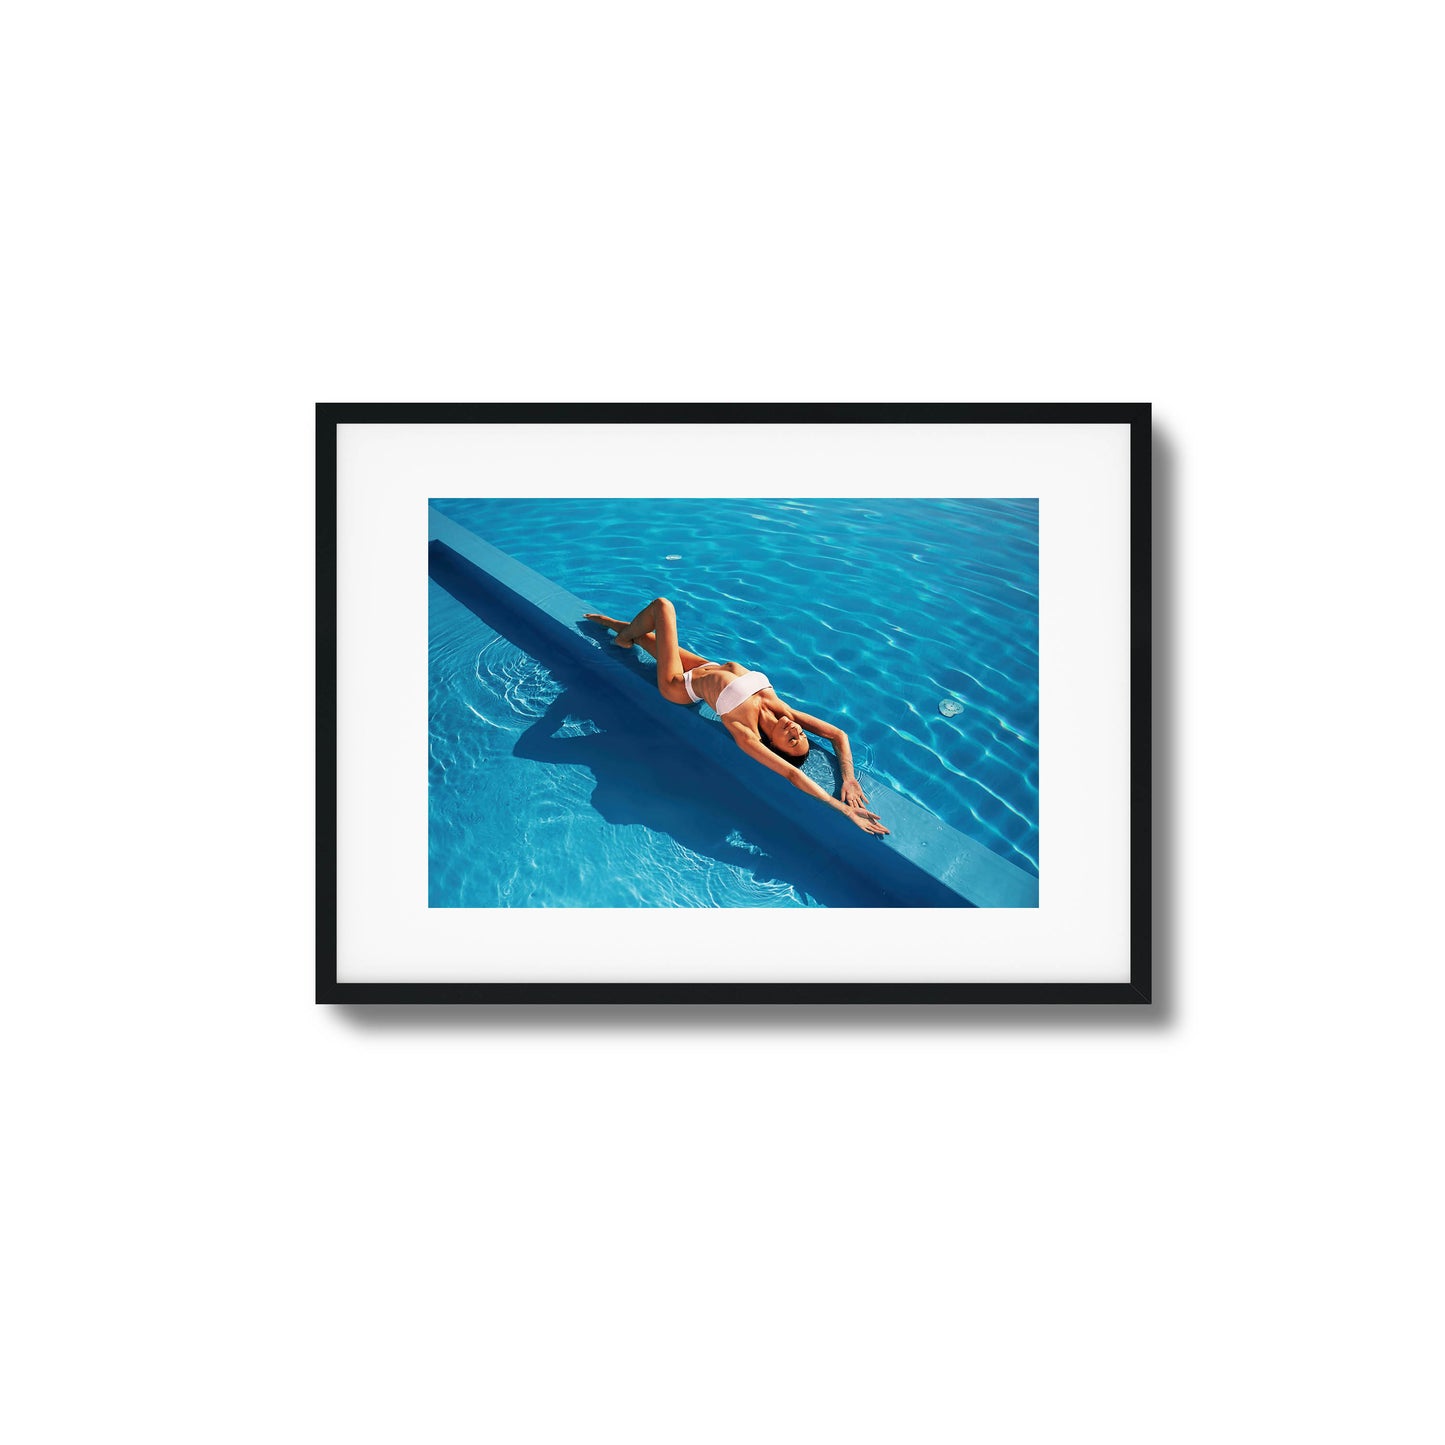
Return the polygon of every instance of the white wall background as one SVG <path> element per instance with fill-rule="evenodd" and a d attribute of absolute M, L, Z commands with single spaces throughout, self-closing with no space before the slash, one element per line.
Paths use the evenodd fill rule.
<path fill-rule="evenodd" d="M 7 692 L 4 1288 L 4 1432 L 14 1440 L 563 1442 L 1425 1440 L 1439 1435 L 1438 840 L 1440 237 L 1436 15 L 1424 6 L 1326 7 L 1254 2 L 1210 7 L 731 5 L 34 7 L 12 23 L 0 89 L 8 140 L 3 553 Z M 1144 1013 L 362 1014 L 311 1006 L 312 403 L 318 400 L 1154 400 L 1159 469 L 1159 1009 Z"/>

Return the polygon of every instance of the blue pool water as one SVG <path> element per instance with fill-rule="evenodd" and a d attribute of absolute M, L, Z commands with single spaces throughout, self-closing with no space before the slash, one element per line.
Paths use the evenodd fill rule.
<path fill-rule="evenodd" d="M 668 595 L 677 606 L 683 645 L 706 656 L 762 668 L 783 698 L 848 730 L 857 766 L 1033 875 L 1038 873 L 1038 512 L 1033 499 L 705 499 L 437 499 L 435 509 L 603 611 L 626 617 L 656 594 Z M 872 902 L 861 879 L 841 884 L 800 839 L 744 807 L 721 782 L 699 796 L 638 750 L 636 733 L 603 692 L 576 676 L 503 613 L 491 613 L 434 563 L 431 584 L 431 899 L 433 906 L 809 906 Z M 833 782 L 827 746 L 818 744 L 808 767 L 827 787 Z"/>

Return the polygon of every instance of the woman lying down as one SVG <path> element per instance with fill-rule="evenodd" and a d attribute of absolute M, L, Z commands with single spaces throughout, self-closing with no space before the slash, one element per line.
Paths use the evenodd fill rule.
<path fill-rule="evenodd" d="M 735 662 L 716 664 L 679 646 L 675 607 L 667 598 L 655 598 L 628 623 L 596 612 L 585 616 L 617 632 L 613 644 L 626 649 L 638 644 L 657 659 L 657 685 L 664 699 L 682 705 L 706 702 L 716 711 L 739 747 L 762 765 L 786 777 L 796 787 L 848 816 L 858 827 L 873 835 L 887 834 L 876 813 L 866 810 L 867 799 L 854 775 L 848 737 L 842 729 L 790 706 L 775 693 L 766 675 Z M 807 756 L 810 744 L 804 729 L 832 742 L 842 771 L 841 801 L 831 796 L 796 765 Z"/>

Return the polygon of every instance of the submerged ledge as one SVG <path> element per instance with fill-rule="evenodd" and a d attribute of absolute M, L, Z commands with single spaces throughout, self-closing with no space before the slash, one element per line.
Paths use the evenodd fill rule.
<path fill-rule="evenodd" d="M 884 837 L 865 834 L 846 818 L 743 755 L 720 722 L 704 722 L 697 708 L 681 708 L 661 698 L 651 672 L 604 640 L 601 629 L 583 622 L 583 613 L 599 610 L 496 548 L 430 507 L 430 542 L 441 544 L 473 566 L 486 586 L 568 650 L 570 658 L 628 700 L 648 720 L 728 774 L 767 805 L 905 906 L 1037 907 L 1039 880 L 932 815 L 918 804 L 859 771 L 871 808 L 891 831 Z"/>

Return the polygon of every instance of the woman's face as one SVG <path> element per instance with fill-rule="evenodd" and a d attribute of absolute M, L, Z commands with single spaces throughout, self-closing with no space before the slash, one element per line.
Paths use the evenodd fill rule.
<path fill-rule="evenodd" d="M 779 751 L 797 760 L 801 760 L 807 756 L 809 749 L 809 741 L 802 729 L 791 717 L 781 716 L 775 721 L 770 738 L 773 746 Z"/>

